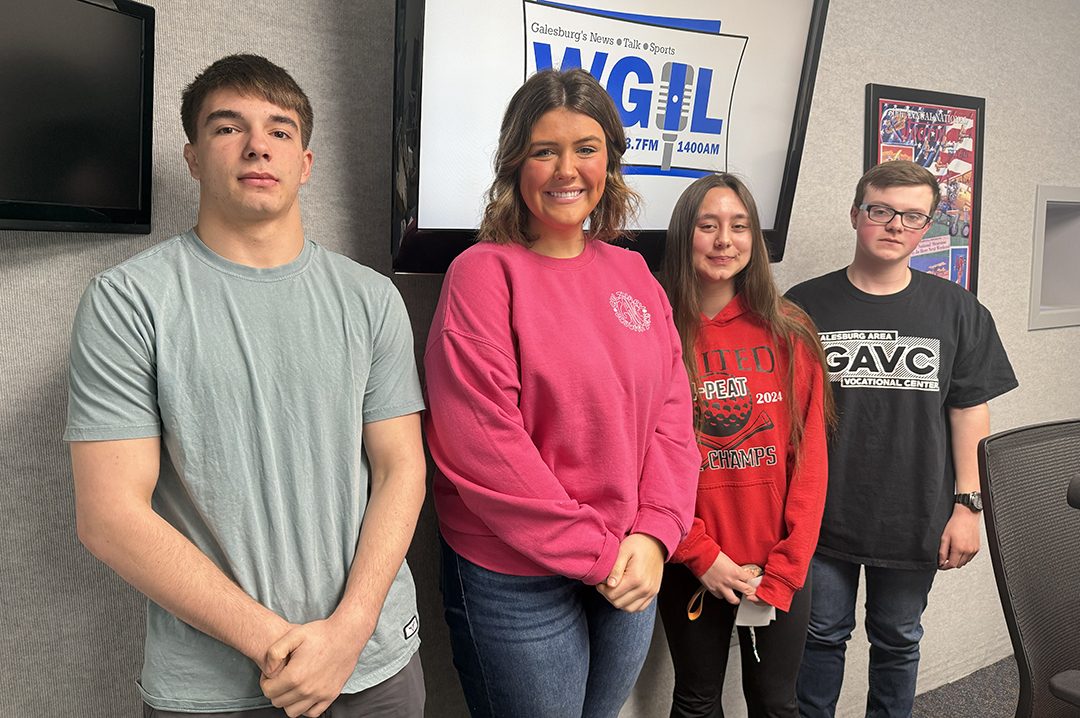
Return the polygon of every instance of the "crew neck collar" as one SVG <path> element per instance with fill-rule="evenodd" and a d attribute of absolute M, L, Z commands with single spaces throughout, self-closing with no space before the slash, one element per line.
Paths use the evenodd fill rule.
<path fill-rule="evenodd" d="M 518 250 L 526 255 L 537 264 L 553 269 L 570 271 L 579 269 L 591 263 L 595 258 L 597 251 L 595 240 L 587 239 L 582 251 L 577 256 L 566 258 L 558 258 L 540 254 L 522 245 L 514 243 Z"/>
<path fill-rule="evenodd" d="M 305 240 L 298 256 L 288 263 L 270 268 L 258 268 L 234 262 L 216 253 L 206 245 L 193 228 L 182 234 L 185 244 L 199 260 L 220 272 L 250 281 L 267 282 L 277 281 L 291 277 L 303 271 L 312 260 L 314 243 Z"/>
<path fill-rule="evenodd" d="M 918 270 L 911 269 L 910 274 L 910 280 L 902 290 L 888 294 L 873 294 L 863 291 L 853 284 L 848 276 L 846 267 L 838 271 L 845 290 L 855 298 L 861 301 L 869 303 L 889 303 L 905 299 L 914 291 L 916 286 L 922 279 Z"/>

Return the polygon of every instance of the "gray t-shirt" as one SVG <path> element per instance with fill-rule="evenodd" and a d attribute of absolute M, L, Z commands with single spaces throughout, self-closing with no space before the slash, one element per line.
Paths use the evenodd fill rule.
<path fill-rule="evenodd" d="M 84 294 L 74 323 L 66 441 L 95 441 L 162 436 L 160 476 L 153 497 L 153 508 L 200 549 L 253 598 L 293 623 L 329 617 L 342 597 L 367 503 L 369 467 L 362 445 L 362 424 L 417 412 L 424 408 L 415 366 L 410 324 L 401 297 L 386 277 L 308 241 L 294 262 L 268 270 L 231 263 L 213 252 L 191 231 L 162 243 L 95 277 Z M 242 654 L 185 624 L 150 601 L 141 690 L 146 703 L 161 710 L 230 711 L 269 705 L 259 688 L 259 668 Z M 406 664 L 419 646 L 414 585 L 407 565 L 401 565 L 376 628 L 343 692 L 358 692 L 390 677 Z"/>

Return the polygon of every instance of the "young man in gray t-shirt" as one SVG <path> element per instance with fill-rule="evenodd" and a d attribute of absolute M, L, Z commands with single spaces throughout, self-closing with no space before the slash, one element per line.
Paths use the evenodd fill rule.
<path fill-rule="evenodd" d="M 206 69 L 183 93 L 182 116 L 189 142 L 183 153 L 201 192 L 197 226 L 95 277 L 82 298 L 73 330 L 67 440 L 71 442 L 79 537 L 92 552 L 150 599 L 144 664 L 139 687 L 148 715 L 319 716 L 332 704 L 334 716 L 422 715 L 424 698 L 414 586 L 404 559 L 423 499 L 426 475 L 418 415 L 424 408 L 415 366 L 410 327 L 402 300 L 388 279 L 304 238 L 297 193 L 311 175 L 311 103 L 287 72 L 259 56 L 226 56 Z"/>

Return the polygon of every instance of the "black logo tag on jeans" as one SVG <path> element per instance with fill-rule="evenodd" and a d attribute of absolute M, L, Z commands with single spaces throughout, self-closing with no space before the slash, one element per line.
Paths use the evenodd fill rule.
<path fill-rule="evenodd" d="M 418 617 L 415 614 L 403 628 L 404 639 L 407 640 L 413 636 L 417 632 L 419 625 Z"/>

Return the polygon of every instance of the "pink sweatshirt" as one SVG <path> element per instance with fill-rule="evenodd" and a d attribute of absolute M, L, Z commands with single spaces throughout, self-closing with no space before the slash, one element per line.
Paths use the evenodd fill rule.
<path fill-rule="evenodd" d="M 476 244 L 458 257 L 448 270 L 427 343 L 425 360 L 428 401 L 426 436 L 435 462 L 434 495 L 443 538 L 461 556 L 489 570 L 516 575 L 562 575 L 594 584 L 604 581 L 614 564 L 620 543 L 630 533 L 645 533 L 659 540 L 671 556 L 692 522 L 700 457 L 694 441 L 688 383 L 667 299 L 639 254 L 590 240 L 582 254 L 569 260 L 543 257 L 519 245 Z"/>

